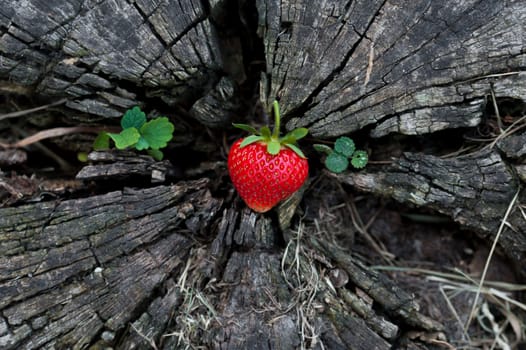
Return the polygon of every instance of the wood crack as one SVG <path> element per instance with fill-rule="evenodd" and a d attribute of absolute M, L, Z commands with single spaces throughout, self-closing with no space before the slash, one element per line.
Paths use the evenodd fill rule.
<path fill-rule="evenodd" d="M 359 36 L 358 40 L 357 40 L 342 58 L 338 66 L 322 81 L 314 88 L 313 88 L 311 93 L 305 98 L 303 103 L 295 108 L 290 110 L 287 117 L 291 119 L 298 118 L 303 115 L 314 106 L 313 102 L 316 96 L 327 86 L 332 82 L 335 78 L 347 65 L 353 54 L 361 43 L 366 38 L 365 34 L 369 29 L 381 12 L 387 1 L 385 0 L 380 5 L 373 16 L 371 18 L 365 28 L 363 33 L 359 33 L 353 25 L 351 27 Z M 313 123 L 305 125 L 308 129 Z"/>

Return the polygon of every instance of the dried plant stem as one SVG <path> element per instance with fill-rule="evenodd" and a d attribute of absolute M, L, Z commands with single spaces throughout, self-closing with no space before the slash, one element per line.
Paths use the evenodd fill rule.
<path fill-rule="evenodd" d="M 482 275 L 479 282 L 475 297 L 469 317 L 465 325 L 464 330 L 467 332 L 476 312 L 478 300 L 479 300 L 480 296 L 489 267 L 492 257 L 496 248 L 497 243 L 503 231 L 508 218 L 518 198 L 520 191 L 520 185 L 515 195 L 511 201 L 502 220 L 499 228 L 487 258 Z"/>
<path fill-rule="evenodd" d="M 95 134 L 108 129 L 107 127 L 76 126 L 77 127 L 61 127 L 44 130 L 11 144 L 5 143 L 0 142 L 0 148 L 19 148 L 27 146 L 41 141 L 45 139 L 71 134 L 80 133 L 93 133 Z"/>
<path fill-rule="evenodd" d="M 514 122 L 508 127 L 500 134 L 489 144 L 485 147 L 493 148 L 496 145 L 498 141 L 508 136 L 525 127 L 526 127 L 526 124 L 515 127 L 518 124 L 522 122 L 526 119 L 526 115 L 520 118 Z"/>
<path fill-rule="evenodd" d="M 68 100 L 69 99 L 65 98 L 55 102 L 45 105 L 25 110 L 0 115 L 0 120 L 19 117 L 32 113 L 52 107 L 60 105 L 68 101 Z"/>
<path fill-rule="evenodd" d="M 496 97 L 494 92 L 493 85 L 491 89 L 491 94 L 493 106 L 495 111 L 497 122 L 500 134 L 501 133 L 503 133 L 503 126 L 500 113 L 496 99 Z"/>

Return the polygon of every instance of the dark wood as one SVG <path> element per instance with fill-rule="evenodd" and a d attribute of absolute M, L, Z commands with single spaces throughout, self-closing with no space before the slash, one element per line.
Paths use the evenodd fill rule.
<path fill-rule="evenodd" d="M 400 329 L 388 318 L 402 319 L 413 327 L 430 331 L 442 328 L 419 313 L 413 298 L 382 276 L 353 261 L 322 242 L 303 239 L 292 232 L 287 233 L 292 238 L 284 252 L 271 218 L 253 213 L 249 210 L 226 209 L 216 218 L 221 202 L 211 197 L 205 179 L 146 189 L 127 189 L 84 199 L 39 203 L 0 210 L 0 312 L 0 345 L 5 349 L 57 348 L 118 345 L 122 349 L 147 347 L 152 342 L 165 349 L 173 348 L 179 341 L 219 349 L 271 348 L 288 349 L 306 346 L 306 336 L 315 336 L 307 342 L 318 349 L 321 343 L 333 348 L 390 349 Z M 349 272 L 352 282 L 383 307 L 375 311 L 343 284 L 336 287 L 322 276 L 322 270 L 336 267 L 321 265 L 311 259 L 309 251 L 323 252 Z M 195 239 L 209 232 L 210 227 L 217 227 L 215 239 L 209 244 L 202 245 Z"/>
<path fill-rule="evenodd" d="M 204 344 L 215 349 L 238 349 L 255 348 L 288 349 L 312 347 L 318 349 L 324 344 L 324 348 L 390 349 L 400 329 L 382 313 L 374 310 L 363 302 L 355 293 L 348 290 L 345 284 L 336 287 L 322 276 L 322 270 L 335 267 L 321 264 L 312 260 L 312 252 L 326 252 L 319 247 L 324 244 L 313 239 L 306 239 L 291 231 L 285 232 L 290 239 L 285 250 L 280 246 L 275 226 L 269 217 L 258 215 L 245 208 L 240 214 L 235 208 L 224 210 L 218 229 L 218 233 L 211 246 L 213 269 L 222 276 L 217 285 L 219 294 L 209 294 L 219 322 L 213 324 Z M 365 266 L 361 266 L 360 272 L 351 271 L 362 287 L 368 286 L 366 293 L 382 306 L 387 315 L 412 322 L 412 326 L 429 331 L 441 329 L 441 325 L 429 320 L 419 313 L 411 296 L 397 288 L 383 276 L 369 271 Z M 357 266 L 347 258 L 349 266 Z"/>
<path fill-rule="evenodd" d="M 446 4 L 435 1 L 297 1 L 285 0 L 227 1 L 169 0 L 31 1 L 0 1 L 0 89 L 5 92 L 40 96 L 65 102 L 69 122 L 97 122 L 105 118 L 117 118 L 131 106 L 161 101 L 183 117 L 190 116 L 205 126 L 220 127 L 253 113 L 240 111 L 241 97 L 239 82 L 248 77 L 235 64 L 255 67 L 263 57 L 266 68 L 261 74 L 260 99 L 267 109 L 275 98 L 280 98 L 285 127 L 308 126 L 313 137 L 328 138 L 367 128 L 372 138 L 396 133 L 416 135 L 452 128 L 479 126 L 489 96 L 523 99 L 526 94 L 523 41 L 526 8 L 520 0 L 457 1 Z M 301 192 L 274 213 L 258 215 L 245 208 L 228 190 L 224 198 L 212 197 L 213 180 L 202 179 L 163 186 L 125 189 L 78 199 L 46 201 L 0 209 L 0 345 L 1 349 L 68 348 L 183 348 L 189 346 L 219 349 L 392 349 L 425 349 L 426 345 L 400 332 L 440 332 L 443 326 L 421 314 L 413 297 L 380 273 L 373 272 L 335 246 L 314 237 L 304 238 L 290 221 L 301 199 Z M 492 240 L 520 181 L 498 150 L 487 150 L 446 160 L 432 155 L 406 153 L 385 169 L 339 175 L 339 180 L 361 190 L 441 212 L 488 240 Z M 90 160 L 98 163 L 85 168 L 78 177 L 89 180 L 135 175 L 158 179 L 172 171 L 169 163 L 152 163 L 150 159 L 95 152 Z M 505 227 L 499 243 L 517 263 L 526 259 L 526 241 L 522 214 L 515 208 L 508 221 L 515 230 Z M 496 146 L 515 163 L 521 163 L 523 134 L 500 141 Z M 252 25 L 246 11 L 257 11 L 259 40 L 253 33 L 238 33 L 240 26 L 229 24 L 231 8 L 237 10 L 247 31 Z M 22 193 L 1 177 L 2 198 Z M 187 168 L 182 172 L 193 179 L 206 172 Z M 513 164 L 524 182 L 524 165 Z M 235 39 L 218 35 L 218 26 Z M 212 170 L 225 166 L 220 162 L 210 162 Z M 259 43 L 264 51 L 262 58 L 255 53 Z M 245 36 L 244 46 L 235 42 Z"/>
<path fill-rule="evenodd" d="M 17 1 L 3 1 L 0 11 L 0 77 L 15 84 L 35 89 L 37 93 L 48 96 L 69 97 L 66 106 L 74 110 L 106 118 L 120 117 L 125 110 L 133 106 L 144 104 L 146 100 L 158 97 L 170 106 L 180 105 L 188 107 L 199 99 L 204 99 L 192 110 L 192 114 L 200 121 L 215 127 L 231 117 L 231 110 L 237 98 L 231 92 L 218 96 L 218 90 L 235 90 L 236 82 L 231 79 L 222 80 L 223 62 L 218 37 L 210 16 L 210 3 L 194 0 L 172 0 L 164 1 L 142 0 L 129 2 L 125 0 L 95 1 L 40 1 L 34 0 L 21 7 Z M 214 112 L 211 116 L 205 105 L 214 105 Z M 15 87 L 5 85 L 4 90 L 15 91 Z"/>
<path fill-rule="evenodd" d="M 371 172 L 349 173 L 337 176 L 341 181 L 361 190 L 393 198 L 403 203 L 430 208 L 447 215 L 464 227 L 471 229 L 485 239 L 491 242 L 498 231 L 506 212 L 519 188 L 519 181 L 497 151 L 485 149 L 471 154 L 450 159 L 443 159 L 429 155 L 406 153 L 391 166 L 379 172 Z M 506 254 L 516 262 L 522 275 L 526 277 L 526 267 L 522 263 L 526 257 L 526 233 L 523 214 L 515 205 L 507 221 L 513 228 L 505 225 L 499 241 Z M 519 202 L 525 201 L 525 194 L 522 189 L 519 196 Z"/>
<path fill-rule="evenodd" d="M 288 130 L 300 126 L 308 127 L 312 135 L 322 137 L 343 135 L 366 127 L 371 128 L 371 137 L 378 137 L 394 132 L 413 135 L 451 128 L 473 126 L 479 124 L 492 89 L 497 97 L 524 98 L 526 92 L 523 43 L 524 29 L 522 23 L 526 15 L 526 8 L 521 0 L 458 1 L 446 4 L 430 0 L 410 2 L 377 0 L 371 1 L 277 1 L 258 0 L 259 30 L 264 41 L 266 58 L 266 72 L 261 84 L 262 97 L 268 106 L 279 95 Z"/>
<path fill-rule="evenodd" d="M 163 328 L 155 327 L 156 323 L 165 326 L 177 301 L 177 293 L 168 284 L 166 293 L 158 291 L 174 273 L 180 273 L 185 266 L 191 247 L 195 244 L 192 238 L 206 228 L 221 202 L 211 197 L 204 180 L 146 189 L 127 189 L 84 199 L 41 203 L 0 210 L 0 297 L 1 323 L 7 325 L 0 335 L 0 346 L 4 349 L 31 349 L 43 346 L 60 348 L 71 347 L 85 348 L 99 338 L 102 330 L 114 334 L 126 328 L 129 322 L 138 320 L 144 312 L 157 318 L 149 323 L 159 333 Z M 163 295 L 156 299 L 155 294 Z"/>
<path fill-rule="evenodd" d="M 76 174 L 76 179 L 81 180 L 109 180 L 118 181 L 135 176 L 140 177 L 149 178 L 152 183 L 163 183 L 169 175 L 173 176 L 177 171 L 168 160 L 158 161 L 149 156 L 143 155 L 139 155 L 129 152 L 103 152 L 99 151 L 88 154 L 88 160 L 94 163 L 84 167 Z"/>
<path fill-rule="evenodd" d="M 519 159 L 526 154 L 526 134 L 524 131 L 523 133 L 506 137 L 496 143 L 498 147 L 507 157 L 514 159 Z"/>

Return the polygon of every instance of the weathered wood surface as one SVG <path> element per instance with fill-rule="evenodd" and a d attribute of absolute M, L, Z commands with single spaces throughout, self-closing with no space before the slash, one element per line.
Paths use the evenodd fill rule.
<path fill-rule="evenodd" d="M 457 1 L 446 5 L 430 0 L 408 3 L 396 1 L 369 1 L 351 2 L 340 0 L 310 2 L 293 1 L 257 0 L 259 32 L 265 48 L 266 70 L 262 75 L 261 93 L 268 106 L 279 95 L 287 127 L 308 126 L 314 136 L 324 137 L 341 135 L 368 126 L 374 138 L 391 133 L 420 134 L 450 128 L 478 125 L 487 99 L 492 89 L 497 97 L 523 98 L 526 93 L 523 44 L 526 22 L 526 9 L 521 0 Z M 204 2 L 192 0 L 136 1 L 115 0 L 99 2 L 27 1 L 23 7 L 15 1 L 3 0 L 0 7 L 0 77 L 14 84 L 34 88 L 38 93 L 70 98 L 66 104 L 70 108 L 105 117 L 118 117 L 125 109 L 157 96 L 169 105 L 186 107 L 196 119 L 210 126 L 224 125 L 238 108 L 235 73 L 225 75 L 231 60 L 224 62 L 222 55 L 231 54 L 233 50 L 222 43 L 215 28 L 213 14 L 220 18 L 230 8 L 227 1 Z M 240 30 L 228 22 L 222 24 L 229 30 Z M 250 37 L 250 33 L 239 33 L 235 35 Z M 17 90 L 4 85 L 5 90 Z M 258 57 L 244 57 L 248 61 Z"/>
<path fill-rule="evenodd" d="M 322 344 L 328 349 L 390 349 L 398 339 L 401 325 L 429 331 L 439 331 L 442 326 L 420 314 L 413 298 L 383 276 L 355 262 L 338 248 L 312 238 L 307 239 L 298 232 L 288 232 L 291 239 L 285 248 L 272 218 L 234 207 L 221 208 L 221 202 L 211 197 L 206 179 L 140 190 L 126 189 L 84 199 L 41 203 L 0 209 L 0 349 L 11 349 L 113 347 L 119 349 L 146 348 L 154 344 L 160 349 L 185 348 L 188 344 L 216 349 L 291 349 L 309 346 L 320 349 Z M 312 259 L 322 251 L 348 273 L 353 286 L 363 291 L 359 294 L 348 288 L 347 283 L 332 283 L 326 274 L 339 269 L 329 261 L 321 262 Z"/>
<path fill-rule="evenodd" d="M 177 171 L 174 167 L 168 160 L 158 161 L 149 156 L 143 155 L 139 155 L 129 152 L 104 152 L 100 151 L 88 153 L 88 160 L 95 163 L 84 167 L 76 174 L 76 179 L 81 180 L 107 180 L 111 179 L 117 181 L 135 176 L 145 178 L 150 178 L 151 183 L 161 183 L 166 181 L 167 176 L 174 176 Z"/>
<path fill-rule="evenodd" d="M 235 100 L 232 92 L 236 83 L 229 77 L 220 78 L 224 73 L 218 36 L 210 17 L 211 8 L 208 2 L 189 0 L 154 1 L 150 0 L 131 1 L 121 0 L 99 1 L 27 1 L 22 4 L 18 1 L 4 0 L 0 2 L 0 78 L 10 82 L 1 88 L 5 91 L 20 91 L 12 85 L 22 86 L 47 96 L 67 97 L 66 107 L 101 117 L 120 117 L 123 111 L 148 99 L 158 97 L 170 106 L 191 104 L 197 100 L 207 98 L 195 107 L 192 112 L 200 121 L 216 126 L 229 120 L 231 111 L 229 105 Z M 213 116 L 208 116 L 206 105 L 215 105 Z M 218 95 L 217 89 L 228 92 Z"/>
<path fill-rule="evenodd" d="M 464 227 L 472 230 L 490 242 L 494 239 L 509 207 L 520 186 L 520 181 L 496 150 L 485 149 L 468 155 L 450 159 L 444 159 L 422 154 L 406 153 L 391 166 L 378 172 L 349 173 L 336 176 L 343 182 L 365 191 L 393 198 L 403 203 L 430 208 L 447 215 Z M 526 227 L 524 214 L 518 206 L 514 205 L 499 240 L 506 254 L 515 261 L 523 277 L 526 277 L 526 267 L 523 263 L 526 258 Z M 525 190 L 521 190 L 517 201 L 522 204 L 526 199 Z"/>
<path fill-rule="evenodd" d="M 276 96 L 280 96 L 282 108 L 289 129 L 300 126 L 308 127 L 313 135 L 321 137 L 342 135 L 366 127 L 371 128 L 371 136 L 378 137 L 393 132 L 408 134 L 423 134 L 443 129 L 477 125 L 482 117 L 486 98 L 493 89 L 497 97 L 511 97 L 523 99 L 526 94 L 523 41 L 526 30 L 526 7 L 521 0 L 456 1 L 447 3 L 427 0 L 409 2 L 393 0 L 355 1 L 296 1 L 258 0 L 259 30 L 264 40 L 267 70 L 260 88 L 268 106 Z"/>
<path fill-rule="evenodd" d="M 366 127 L 371 137 L 376 138 L 395 133 L 418 135 L 447 129 L 480 125 L 492 93 L 497 98 L 513 98 L 524 101 L 526 94 L 523 40 L 526 34 L 526 7 L 523 1 L 459 1 L 444 3 L 429 0 L 409 3 L 401 1 L 320 1 L 313 3 L 302 1 L 260 1 L 256 2 L 259 13 L 259 32 L 264 41 L 267 70 L 262 76 L 261 95 L 267 106 L 278 95 L 288 130 L 299 126 L 308 127 L 312 135 L 319 137 L 340 136 Z M 506 156 L 515 160 L 503 160 L 497 152 L 480 152 L 473 156 L 447 160 L 424 154 L 406 154 L 391 168 L 374 174 L 342 175 L 341 180 L 370 192 L 394 198 L 402 202 L 431 208 L 447 214 L 465 227 L 473 229 L 485 238 L 493 238 L 519 185 L 519 178 L 526 179 L 526 170 L 521 160 L 524 154 L 524 134 L 502 139 L 498 146 Z M 510 218 L 511 228 L 506 226 L 500 242 L 506 253 L 522 266 L 526 252 L 526 234 L 523 214 L 516 207 Z M 521 274 L 526 277 L 526 270 L 522 268 Z"/>
<path fill-rule="evenodd" d="M 439 330 L 441 326 L 419 314 L 414 299 L 380 274 L 371 272 L 331 245 L 299 237 L 269 216 L 261 216 L 212 198 L 203 180 L 145 189 L 128 189 L 82 199 L 38 203 L 0 210 L 0 346 L 7 349 L 111 347 L 124 349 L 156 346 L 164 349 L 183 348 L 189 343 L 217 349 L 283 349 L 307 346 L 334 349 L 426 348 L 421 344 L 400 342 L 400 329 Z M 522 98 L 526 95 L 523 40 L 526 29 L 526 7 L 518 0 L 458 1 L 445 4 L 434 1 L 293 1 L 257 0 L 258 32 L 263 43 L 266 67 L 260 86 L 264 105 L 279 96 L 287 129 L 307 125 L 314 136 L 328 138 L 368 127 L 375 138 L 391 133 L 416 134 L 480 124 L 487 96 Z M 177 0 L 23 1 L 0 0 L 0 75 L 3 91 L 67 98 L 66 107 L 95 116 L 87 121 L 120 116 L 127 107 L 158 99 L 208 126 L 225 125 L 237 109 L 239 90 L 225 57 L 225 38 L 219 38 L 214 23 L 229 7 L 248 6 L 246 2 Z M 424 154 L 406 154 L 382 173 L 343 174 L 339 179 L 363 190 L 445 213 L 461 224 L 492 240 L 518 185 L 518 179 L 498 153 L 493 151 L 447 160 Z M 499 243 L 516 262 L 525 260 L 526 246 L 522 213 L 513 211 Z M 520 159 L 524 153 L 518 139 L 497 144 L 508 157 Z M 325 273 L 339 270 L 347 272 L 350 282 L 335 286 Z M 122 160 L 108 165 L 121 173 L 129 172 L 130 164 Z M 148 164 L 139 163 L 136 173 L 153 174 Z M 102 174 L 103 165 L 87 174 Z M 524 165 L 516 165 L 519 173 L 525 174 Z M 242 57 L 247 63 L 259 57 Z"/>
<path fill-rule="evenodd" d="M 221 204 L 220 200 L 213 199 L 206 188 L 206 180 L 140 190 L 127 189 L 84 199 L 41 203 L 13 208 L 2 209 L 0 215 L 0 331 L 0 349 L 64 348 L 68 347 L 85 348 L 101 336 L 103 330 L 113 336 L 127 327 L 129 322 L 146 314 L 154 318 L 153 322 L 166 323 L 178 300 L 170 288 L 157 300 L 156 291 L 163 286 L 170 275 L 182 271 L 193 243 L 192 235 L 199 235 L 207 226 Z"/>

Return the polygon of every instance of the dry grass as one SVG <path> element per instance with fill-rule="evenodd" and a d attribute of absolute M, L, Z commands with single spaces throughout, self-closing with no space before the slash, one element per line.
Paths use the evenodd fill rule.
<path fill-rule="evenodd" d="M 457 269 L 453 273 L 441 272 L 423 269 L 386 266 L 374 267 L 379 270 L 403 272 L 422 275 L 437 288 L 454 318 L 457 324 L 456 328 L 461 330 L 461 339 L 450 339 L 451 343 L 455 345 L 455 349 L 496 349 L 509 350 L 516 349 L 518 345 L 526 340 L 526 305 L 515 297 L 520 292 L 526 291 L 526 285 L 514 284 L 495 281 L 486 281 L 486 276 L 494 254 L 496 246 L 511 213 L 514 209 L 518 208 L 526 222 L 526 216 L 521 207 L 517 203 L 520 187 L 509 204 L 496 234 L 490 251 L 486 259 L 483 271 L 480 279 L 475 279 Z M 455 298 L 466 293 L 472 296 L 470 310 L 467 314 L 464 310 L 459 310 L 459 304 L 455 302 Z"/>
<path fill-rule="evenodd" d="M 521 188 L 519 187 L 515 195 L 511 201 L 502 220 L 499 228 L 494 240 L 489 254 L 485 264 L 481 279 L 480 279 L 470 315 L 466 324 L 464 328 L 466 330 L 468 329 L 472 320 L 475 315 L 477 304 L 478 299 L 480 295 L 481 289 L 483 288 L 485 279 L 494 253 L 499 239 L 507 222 L 509 216 L 511 212 L 514 207 L 519 195 Z"/>
<path fill-rule="evenodd" d="M 526 340 L 526 305 L 514 297 L 519 292 L 526 291 L 526 285 L 514 284 L 492 281 L 486 281 L 486 276 L 494 254 L 498 241 L 512 211 L 518 207 L 526 223 L 526 216 L 521 206 L 516 204 L 520 191 L 520 187 L 510 203 L 502 220 L 485 263 L 481 278 L 477 280 L 458 270 L 453 273 L 449 273 L 413 268 L 405 268 L 388 266 L 376 267 L 376 269 L 387 271 L 396 271 L 424 275 L 426 279 L 436 285 L 446 304 L 457 323 L 458 329 L 462 329 L 462 338 L 449 340 L 459 349 L 496 349 L 509 350 L 516 349 L 518 345 Z M 454 299 L 461 294 L 473 295 L 470 311 L 468 314 L 458 310 Z"/>
<path fill-rule="evenodd" d="M 318 346 L 322 349 L 325 349 L 324 345 L 320 338 L 320 330 L 316 328 L 313 322 L 318 311 L 319 306 L 315 299 L 323 283 L 321 276 L 316 267 L 313 260 L 302 243 L 302 237 L 304 229 L 304 225 L 300 222 L 293 238 L 288 243 L 284 252 L 281 264 L 281 268 L 282 276 L 294 296 L 293 301 L 288 310 L 294 309 L 296 313 L 297 325 L 300 335 L 300 346 L 301 350 L 314 348 Z"/>
<path fill-rule="evenodd" d="M 495 349 L 511 350 L 526 342 L 526 305 L 520 298 L 526 290 L 525 285 L 486 280 L 499 240 L 505 228 L 510 226 L 508 221 L 511 214 L 516 210 L 526 223 L 526 208 L 518 202 L 520 188 L 511 200 L 496 232 L 480 278 L 476 279 L 457 269 L 450 272 L 441 272 L 428 269 L 399 267 L 392 265 L 396 262 L 384 244 L 367 231 L 377 216 L 373 213 L 365 225 L 356 208 L 356 201 L 341 188 L 340 192 L 348 196 L 342 205 L 325 208 L 328 212 L 321 213 L 314 221 L 315 230 L 327 240 L 336 241 L 341 240 L 331 232 L 338 232 L 339 228 L 333 226 L 335 222 L 343 224 L 342 219 L 334 216 L 342 216 L 347 212 L 353 228 L 383 260 L 387 265 L 375 268 L 380 270 L 405 273 L 418 276 L 411 283 L 423 285 L 414 287 L 428 290 L 434 295 L 429 300 L 425 294 L 419 296 L 432 302 L 442 299 L 441 303 L 429 307 L 439 308 L 437 321 L 448 323 L 450 329 L 455 328 L 454 332 L 446 333 L 449 339 L 441 345 L 450 348 L 471 350 L 478 349 L 490 350 Z M 523 126 L 524 116 L 504 130 L 503 134 L 509 135 Z M 498 140 L 493 141 L 492 147 Z M 420 305 L 426 305 L 425 301 Z"/>
<path fill-rule="evenodd" d="M 374 266 L 378 270 L 407 273 L 407 274 L 424 276 L 426 280 L 439 292 L 453 317 L 456 321 L 456 328 L 461 330 L 462 337 L 458 339 L 449 339 L 450 343 L 454 344 L 456 349 L 501 349 L 506 350 L 516 349 L 518 343 L 526 341 L 526 305 L 516 298 L 517 292 L 526 291 L 526 285 L 515 284 L 496 281 L 485 281 L 481 287 L 481 279 L 477 280 L 458 270 L 450 273 L 417 268 L 385 266 Z M 456 300 L 463 294 L 471 295 L 472 305 L 476 305 L 470 327 L 466 328 L 469 315 L 462 307 L 461 302 Z M 473 298 L 476 294 L 480 295 L 478 299 Z"/>
<path fill-rule="evenodd" d="M 163 337 L 177 337 L 177 346 L 185 347 L 183 349 L 202 349 L 207 348 L 198 345 L 196 341 L 202 333 L 208 331 L 213 322 L 219 322 L 216 311 L 207 297 L 199 288 L 196 281 L 190 277 L 190 272 L 193 268 L 195 263 L 191 253 L 185 267 L 178 279 L 177 284 L 183 298 L 181 305 L 176 311 L 175 319 L 176 323 L 175 330 L 169 333 L 163 335 Z"/>

